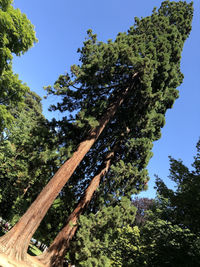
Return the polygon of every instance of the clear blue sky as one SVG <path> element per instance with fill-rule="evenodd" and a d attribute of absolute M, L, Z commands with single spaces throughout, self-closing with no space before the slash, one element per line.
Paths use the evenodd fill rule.
<path fill-rule="evenodd" d="M 81 47 L 85 37 L 87 29 L 91 28 L 97 34 L 100 41 L 106 41 L 115 37 L 117 33 L 126 31 L 134 22 L 134 16 L 143 17 L 150 15 L 154 6 L 159 7 L 162 1 L 158 0 L 142 0 L 138 1 L 130 0 L 103 0 L 99 1 L 89 0 L 75 0 L 71 1 L 61 0 L 14 0 L 14 6 L 21 9 L 27 16 L 35 26 L 36 34 L 39 41 L 32 49 L 20 58 L 14 58 L 14 71 L 19 74 L 20 79 L 28 84 L 30 88 L 42 97 L 45 93 L 42 86 L 52 85 L 59 75 L 69 70 L 70 65 L 78 62 L 77 48 Z M 195 147 L 200 135 L 200 94 L 199 90 L 200 68 L 200 51 L 199 47 L 200 43 L 200 4 L 195 0 L 194 7 L 195 8 L 192 32 L 184 47 L 182 58 L 181 68 L 185 77 L 183 84 L 179 87 L 180 93 L 180 97 L 175 103 L 173 108 L 167 112 L 166 120 L 166 124 L 162 131 L 162 138 L 158 141 L 154 143 L 153 151 L 154 155 L 149 164 L 148 168 L 151 179 L 149 183 L 149 188 L 147 192 L 140 194 L 143 196 L 154 197 L 155 193 L 153 189 L 154 183 L 154 174 L 158 174 L 170 187 L 172 185 L 167 177 L 169 174 L 169 155 L 177 159 L 181 158 L 186 165 L 190 166 L 196 151 Z M 43 112 L 47 118 L 51 118 L 53 114 L 49 114 L 48 110 L 48 106 L 56 100 L 52 97 L 43 102 Z"/>

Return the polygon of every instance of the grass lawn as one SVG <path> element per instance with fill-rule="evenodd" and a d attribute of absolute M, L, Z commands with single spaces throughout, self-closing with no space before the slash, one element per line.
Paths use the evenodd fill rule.
<path fill-rule="evenodd" d="M 41 252 L 43 251 L 41 251 L 35 246 L 31 244 L 30 243 L 28 250 L 28 254 L 32 256 L 37 256 L 43 253 Z"/>

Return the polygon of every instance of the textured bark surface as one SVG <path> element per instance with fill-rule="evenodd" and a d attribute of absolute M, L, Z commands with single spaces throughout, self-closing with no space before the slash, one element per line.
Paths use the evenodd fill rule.
<path fill-rule="evenodd" d="M 80 143 L 79 147 L 74 153 L 71 158 L 64 163 L 56 173 L 50 181 L 44 188 L 39 195 L 16 225 L 6 234 L 0 238 L 0 252 L 5 254 L 14 259 L 21 260 L 26 260 L 27 255 L 27 251 L 30 240 L 55 199 L 63 187 L 67 182 L 71 176 L 86 154 L 90 149 L 97 139 L 102 132 L 109 121 L 114 115 L 119 107 L 123 102 L 125 98 L 134 85 L 134 81 L 131 86 L 127 88 L 111 103 L 106 112 L 99 121 L 99 125 L 92 130 L 90 132 L 87 139 Z M 137 76 L 137 72 L 133 77 Z"/>
<path fill-rule="evenodd" d="M 0 254 L 0 267 L 47 267 L 44 265 L 35 258 L 37 257 L 33 257 L 28 255 L 28 257 L 26 261 L 27 262 L 14 260 L 8 258 L 6 255 L 2 254 Z"/>
<path fill-rule="evenodd" d="M 89 203 L 91 200 L 94 193 L 98 187 L 103 176 L 104 177 L 105 176 L 109 169 L 111 164 L 111 161 L 114 156 L 114 149 L 112 152 L 108 153 L 104 162 L 100 167 L 98 172 L 92 180 L 87 188 L 83 197 L 80 201 L 75 209 L 71 214 L 69 217 L 65 226 L 59 233 L 56 237 L 51 245 L 46 252 L 45 252 L 41 255 L 37 257 L 45 266 L 52 267 L 58 267 L 56 266 L 62 267 L 63 265 L 63 261 L 67 248 L 68 250 L 70 240 L 72 239 L 76 231 L 77 227 L 77 222 L 84 209 Z"/>

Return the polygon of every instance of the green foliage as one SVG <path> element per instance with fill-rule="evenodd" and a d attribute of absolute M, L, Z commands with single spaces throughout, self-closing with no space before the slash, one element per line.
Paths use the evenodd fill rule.
<path fill-rule="evenodd" d="M 78 201 L 104 160 L 107 153 L 116 147 L 112 161 L 112 166 L 102 178 L 101 183 L 86 211 L 80 220 L 80 227 L 77 233 L 76 240 L 68 256 L 76 264 L 84 266 L 92 266 L 129 265 L 142 266 L 147 264 L 144 257 L 145 242 L 138 244 L 140 234 L 138 228 L 133 226 L 133 221 L 125 223 L 127 218 L 126 211 L 120 208 L 121 204 L 116 205 L 122 197 L 138 193 L 142 190 L 147 188 L 148 176 L 146 167 L 152 155 L 152 143 L 161 137 L 161 129 L 165 123 L 165 114 L 167 109 L 171 108 L 178 95 L 177 87 L 182 83 L 183 75 L 180 70 L 181 53 L 183 48 L 184 42 L 190 33 L 193 10 L 192 5 L 185 2 L 174 2 L 164 1 L 159 10 L 154 10 L 151 16 L 141 19 L 135 18 L 135 24 L 125 33 L 119 33 L 114 41 L 110 39 L 106 44 L 97 40 L 97 35 L 90 30 L 82 48 L 78 50 L 80 57 L 80 65 L 71 66 L 71 72 L 60 76 L 53 86 L 46 87 L 47 93 L 59 96 L 60 102 L 50 107 L 52 111 L 57 110 L 63 113 L 63 120 L 53 122 L 59 136 L 61 157 L 64 162 L 77 147 L 80 142 L 87 139 L 88 133 L 92 127 L 96 127 L 109 106 L 124 93 L 125 89 L 129 89 L 128 95 L 113 117 L 109 121 L 104 131 L 84 158 L 66 187 L 61 192 L 61 200 L 68 199 L 72 195 Z M 125 242 L 127 254 L 122 249 Z M 136 244 L 130 243 L 132 238 Z M 130 254 L 136 256 L 131 259 Z"/>
<path fill-rule="evenodd" d="M 74 256 L 75 258 L 73 263 L 79 266 L 121 266 L 122 260 L 125 264 L 125 258 L 123 259 L 123 253 L 127 248 L 127 257 L 129 253 L 137 253 L 138 249 L 136 244 L 138 241 L 139 235 L 138 228 L 136 227 L 132 229 L 129 225 L 134 221 L 136 209 L 127 198 L 122 198 L 121 201 L 112 206 L 104 207 L 95 214 L 91 214 L 88 216 L 80 216 L 80 227 L 76 237 L 77 242 L 74 242 L 72 245 L 71 250 L 68 256 L 72 260 Z M 136 242 L 134 244 L 136 245 L 124 244 L 125 235 L 133 237 Z M 130 263 L 134 261 L 134 259 L 129 259 Z M 75 251 L 75 255 L 73 255 L 74 250 Z M 123 266 L 129 266 L 128 264 Z"/>
<path fill-rule="evenodd" d="M 12 5 L 12 1 L 6 0 L 1 0 L 0 3 L 0 64 L 0 132 L 3 131 L 4 127 L 8 126 L 11 122 L 13 118 L 11 111 L 12 108 L 20 105 L 23 101 L 25 95 L 28 90 L 27 86 L 22 84 L 17 75 L 13 73 L 12 68 L 12 62 L 13 54 L 19 56 L 27 51 L 37 40 L 35 36 L 35 32 L 33 26 L 27 18 L 25 14 L 22 14 L 19 9 L 14 9 Z"/>
<path fill-rule="evenodd" d="M 193 165 L 194 169 L 191 171 L 185 166 L 181 160 L 176 160 L 170 157 L 170 178 L 176 185 L 176 190 L 174 191 L 168 188 L 161 179 L 157 178 L 156 184 L 158 196 L 155 208 L 148 212 L 148 219 L 143 227 L 141 227 L 141 243 L 147 264 L 147 266 L 166 266 L 195 267 L 199 265 L 200 255 L 200 239 L 199 235 L 200 231 L 199 227 L 200 223 L 199 215 L 200 211 L 199 198 L 200 175 L 199 171 L 200 157 L 200 140 L 197 144 L 197 156 L 195 157 Z"/>
<path fill-rule="evenodd" d="M 111 266 L 125 266 L 131 266 L 142 266 L 143 262 L 141 261 L 143 257 L 140 257 L 141 253 L 140 242 L 140 231 L 137 226 L 131 227 L 133 226 L 127 225 L 125 226 L 117 229 L 118 233 L 117 234 L 118 238 L 114 240 L 113 245 L 112 243 L 111 247 L 113 250 L 113 255 L 111 255 Z"/>
<path fill-rule="evenodd" d="M 2 0 L 0 4 L 0 25 L 1 43 L 0 47 L 1 59 L 1 68 L 0 66 L 1 73 L 7 66 L 9 62 L 12 58 L 12 53 L 17 54 L 15 55 L 20 55 L 28 50 L 37 40 L 35 34 L 34 28 L 30 21 L 27 19 L 26 15 L 21 13 L 20 9 L 14 9 L 12 5 L 11 6 L 11 1 Z"/>
<path fill-rule="evenodd" d="M 60 144 L 59 137 L 50 123 L 46 120 L 42 114 L 41 98 L 36 94 L 31 91 L 25 95 L 24 100 L 23 110 L 17 107 L 11 110 L 11 115 L 15 118 L 11 125 L 3 132 L 0 138 L 0 183 L 1 187 L 0 194 L 0 215 L 5 219 L 10 221 L 12 225 L 16 223 L 30 205 L 62 163 L 62 150 L 59 146 Z M 35 238 L 47 244 L 49 244 L 63 225 L 63 222 L 71 211 L 75 200 L 71 187 L 68 187 L 55 201 L 35 234 Z"/>
<path fill-rule="evenodd" d="M 15 223 L 27 208 L 44 185 L 51 176 L 51 173 L 55 171 L 57 167 L 56 164 L 57 154 L 54 147 L 53 133 L 51 133 L 48 123 L 42 114 L 41 99 L 34 93 L 31 92 L 25 95 L 25 103 L 23 111 L 16 108 L 12 110 L 12 114 L 15 119 L 8 129 L 5 130 L 1 137 L 0 150 L 0 167 L 1 199 L 0 204 L 1 216 L 5 219 L 9 220 L 13 223 Z"/>
<path fill-rule="evenodd" d="M 0 194 L 0 215 L 5 219 L 10 221 L 13 226 L 24 213 L 51 177 L 57 170 L 61 164 L 62 160 L 58 148 L 59 144 L 57 135 L 49 123 L 42 114 L 41 98 L 31 91 L 25 95 L 23 111 L 17 107 L 12 109 L 12 115 L 15 119 L 8 129 L 6 129 L 1 136 L 0 149 L 0 183 L 1 187 Z M 35 238 L 47 244 L 55 238 L 55 233 L 59 231 L 63 224 L 62 223 L 71 211 L 73 204 L 73 200 L 69 201 L 69 198 L 73 198 L 69 187 L 68 194 L 68 198 L 61 194 L 55 201 L 35 234 Z"/>
<path fill-rule="evenodd" d="M 183 76 L 180 70 L 180 62 L 183 45 L 191 30 L 192 4 L 165 1 L 158 10 L 154 10 L 152 16 L 140 19 L 136 18 L 135 23 L 126 33 L 119 33 L 114 41 L 110 40 L 106 43 L 100 42 L 90 29 L 82 48 L 78 50 L 80 54 L 80 65 L 72 65 L 70 74 L 61 75 L 52 87 L 47 87 L 47 93 L 61 96 L 61 101 L 50 109 L 65 112 L 65 117 L 60 121 L 53 120 L 51 125 L 42 117 L 40 99 L 28 90 L 12 72 L 12 54 L 21 55 L 36 42 L 34 30 L 26 16 L 11 6 L 12 1 L 0 0 L 0 79 L 0 130 L 5 132 L 1 135 L 0 154 L 0 177 L 1 181 L 0 208 L 2 217 L 16 222 L 44 185 L 61 164 L 71 155 L 81 141 L 86 138 L 91 128 L 96 127 L 109 106 L 129 87 L 129 93 L 115 115 L 110 120 L 104 131 L 75 172 L 72 179 L 60 193 L 36 234 L 42 241 L 49 242 L 61 226 L 66 216 L 71 210 L 74 203 L 78 201 L 108 152 L 117 147 L 112 162 L 112 166 L 102 179 L 101 184 L 86 212 L 80 219 L 80 227 L 68 256 L 71 261 L 79 266 L 169 266 L 167 265 L 155 265 L 162 260 L 164 264 L 168 264 L 168 258 L 160 258 L 164 250 L 161 245 L 168 241 L 167 248 L 173 256 L 184 251 L 191 260 L 192 246 L 198 247 L 199 241 L 194 238 L 194 234 L 189 228 L 183 229 L 178 222 L 168 222 L 157 214 L 169 212 L 166 208 L 152 214 L 151 220 L 140 229 L 134 225 L 136 209 L 125 196 L 129 197 L 147 188 L 148 176 L 146 167 L 152 155 L 152 143 L 161 137 L 161 129 L 165 123 L 165 113 L 173 104 L 178 95 L 177 87 L 181 84 Z M 19 109 L 24 101 L 24 110 Z M 152 240 L 150 233 L 154 233 Z M 14 123 L 10 123 L 14 117 Z"/>
<path fill-rule="evenodd" d="M 89 152 L 73 175 L 73 182 L 68 182 L 75 194 L 79 197 L 85 189 L 103 161 L 107 152 L 117 145 L 117 150 L 112 161 L 112 167 L 102 181 L 100 187 L 89 207 L 96 212 L 99 205 L 113 197 L 117 198 L 127 194 L 137 193 L 142 190 L 147 188 L 148 174 L 145 169 L 151 156 L 152 142 L 160 138 L 161 134 L 160 129 L 164 126 L 166 109 L 171 108 L 178 95 L 177 87 L 181 84 L 183 76 L 180 70 L 180 62 L 183 45 L 190 32 L 193 10 L 192 5 L 185 2 L 173 2 L 165 1 L 157 11 L 155 9 L 151 16 L 141 19 L 135 18 L 135 24 L 125 33 L 119 33 L 114 41 L 110 40 L 106 43 L 97 40 L 97 35 L 90 30 L 82 48 L 78 50 L 80 57 L 80 65 L 71 66 L 71 72 L 60 76 L 53 86 L 46 87 L 48 94 L 61 96 L 61 101 L 51 107 L 51 111 L 58 110 L 63 113 L 63 120 L 55 122 L 60 137 L 63 161 L 67 159 L 82 140 L 86 139 L 89 131 L 97 125 L 109 105 L 124 92 L 125 88 L 129 88 L 130 92 L 95 144 Z"/>
<path fill-rule="evenodd" d="M 159 194 L 164 198 L 168 198 L 168 214 L 173 213 L 173 223 L 179 223 L 180 221 L 195 234 L 200 234 L 199 219 L 199 215 L 200 207 L 199 202 L 200 194 L 199 190 L 200 182 L 200 174 L 199 169 L 200 159 L 199 154 L 200 156 L 200 140 L 197 144 L 197 154 L 192 165 L 194 169 L 190 171 L 188 167 L 185 166 L 181 160 L 176 160 L 170 157 L 170 179 L 175 182 L 176 188 L 175 192 L 167 188 L 164 183 L 161 179 L 157 178 L 157 189 Z"/>
<path fill-rule="evenodd" d="M 105 207 L 97 213 L 87 216 L 82 216 L 80 222 L 80 227 L 75 240 L 68 256 L 72 262 L 82 266 L 103 266 L 102 262 L 104 258 L 108 259 L 105 266 L 146 266 L 157 267 L 164 266 L 169 267 L 173 266 L 184 267 L 195 267 L 199 265 L 200 257 L 200 247 L 199 226 L 200 222 L 199 215 L 200 211 L 199 200 L 199 192 L 200 141 L 197 144 L 197 154 L 194 158 L 193 169 L 191 172 L 181 161 L 170 158 L 171 165 L 170 170 L 170 177 L 176 184 L 176 191 L 168 189 L 162 180 L 157 178 L 157 191 L 158 195 L 155 201 L 142 201 L 137 199 L 132 202 L 138 209 L 141 215 L 145 216 L 145 221 L 138 220 L 136 210 L 134 206 L 130 207 L 130 203 L 125 199 L 112 206 Z M 132 221 L 130 215 L 130 211 L 132 211 Z M 119 207 L 123 206 L 124 210 Z M 75 259 L 72 257 L 76 255 Z"/>
<path fill-rule="evenodd" d="M 177 266 L 184 267 L 189 266 L 193 267 L 197 266 L 200 259 L 199 249 L 200 243 L 199 236 L 195 235 L 190 229 L 184 226 L 182 221 L 179 222 L 179 224 L 174 224 L 173 217 L 170 217 L 163 219 L 161 215 L 167 211 L 162 207 L 162 209 L 159 208 L 148 216 L 148 220 L 145 225 L 141 230 L 141 244 L 143 253 L 143 257 L 148 266 L 157 266 L 155 267 L 164 266 Z"/>

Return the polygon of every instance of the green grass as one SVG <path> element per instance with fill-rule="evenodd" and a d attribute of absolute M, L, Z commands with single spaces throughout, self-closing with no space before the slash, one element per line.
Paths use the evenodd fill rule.
<path fill-rule="evenodd" d="M 28 250 L 28 254 L 30 254 L 32 256 L 37 256 L 43 253 L 41 252 L 43 251 L 41 251 L 35 246 L 31 244 L 30 243 Z"/>

